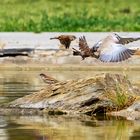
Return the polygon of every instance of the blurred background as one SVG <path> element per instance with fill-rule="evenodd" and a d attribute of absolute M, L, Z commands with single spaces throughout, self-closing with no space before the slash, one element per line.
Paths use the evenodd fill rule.
<path fill-rule="evenodd" d="M 10 31 L 12 32 L 17 31 L 24 32 L 22 31 L 37 32 L 47 32 L 45 31 L 54 32 L 104 32 L 117 31 L 117 32 L 121 31 L 125 32 L 126 31 L 140 31 L 140 0 L 110 0 L 77 0 L 79 1 L 71 0 L 43 0 L 0 0 L 0 31 Z"/>

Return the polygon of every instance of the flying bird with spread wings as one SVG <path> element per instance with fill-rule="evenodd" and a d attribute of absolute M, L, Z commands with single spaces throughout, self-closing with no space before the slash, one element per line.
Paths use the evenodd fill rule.
<path fill-rule="evenodd" d="M 86 40 L 84 36 L 79 38 L 79 50 L 77 50 L 73 48 L 73 55 L 80 55 L 84 60 L 87 57 L 94 57 L 98 59 L 103 62 L 120 62 L 125 60 L 129 58 L 133 55 L 140 55 L 140 51 L 139 49 L 135 50 L 127 48 L 124 45 L 134 41 L 140 40 L 140 37 L 136 38 L 125 38 L 121 37 L 115 33 L 111 35 L 109 35 L 95 44 L 92 48 L 89 48 L 89 47 Z"/>
<path fill-rule="evenodd" d="M 58 39 L 62 45 L 65 45 L 63 46 L 67 49 L 69 49 L 71 42 L 72 41 L 73 41 L 77 38 L 73 35 L 59 35 L 61 36 L 50 38 L 51 39 Z"/>
<path fill-rule="evenodd" d="M 43 73 L 41 73 L 40 76 L 41 78 L 44 82 L 45 83 L 49 85 L 52 84 L 58 83 L 59 81 L 54 78 Z"/>
<path fill-rule="evenodd" d="M 87 57 L 93 57 L 97 58 L 97 56 L 93 53 L 92 48 L 89 48 L 89 47 L 86 40 L 85 36 L 81 37 L 79 39 L 79 50 L 74 49 L 76 48 L 72 48 L 73 50 L 73 55 L 80 55 L 81 56 L 83 60 Z"/>

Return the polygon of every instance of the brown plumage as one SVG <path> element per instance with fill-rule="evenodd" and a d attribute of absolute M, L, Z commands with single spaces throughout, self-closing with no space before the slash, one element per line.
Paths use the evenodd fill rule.
<path fill-rule="evenodd" d="M 134 41 L 140 40 L 140 37 L 134 38 L 123 38 L 116 34 L 111 34 L 113 35 L 109 35 L 100 41 L 95 44 L 92 48 L 88 48 L 90 47 L 88 46 L 86 40 L 84 36 L 80 38 L 79 39 L 79 51 L 73 48 L 73 55 L 80 55 L 84 60 L 87 57 L 94 57 L 98 59 L 103 62 L 120 62 L 125 60 L 129 58 L 133 55 L 140 55 L 140 51 L 139 50 L 135 50 L 127 48 L 124 45 Z"/>
<path fill-rule="evenodd" d="M 40 76 L 43 81 L 47 84 L 54 84 L 58 82 L 60 82 L 54 78 L 42 73 L 41 72 Z"/>
<path fill-rule="evenodd" d="M 77 38 L 73 35 L 59 35 L 61 36 L 50 38 L 51 39 L 58 39 L 62 45 L 65 45 L 63 46 L 67 49 L 69 49 L 71 42 L 72 41 L 76 39 Z"/>
<path fill-rule="evenodd" d="M 73 55 L 80 55 L 81 56 L 83 60 L 87 57 L 96 57 L 96 55 L 92 52 L 92 48 L 89 48 L 89 47 L 86 40 L 85 36 L 81 37 L 79 39 L 79 50 L 81 51 L 79 51 L 74 48 L 73 49 Z"/>

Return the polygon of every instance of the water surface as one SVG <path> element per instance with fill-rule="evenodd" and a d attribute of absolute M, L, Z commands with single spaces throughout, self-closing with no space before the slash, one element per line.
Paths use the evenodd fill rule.
<path fill-rule="evenodd" d="M 94 118 L 90 119 L 85 117 L 77 118 L 68 117 L 62 116 L 42 116 L 44 117 L 36 116 L 18 116 L 2 117 L 1 115 L 0 124 L 0 139 L 3 140 L 139 140 L 140 138 L 140 122 L 138 121 L 134 122 L 128 121 L 124 119 L 112 118 Z"/>

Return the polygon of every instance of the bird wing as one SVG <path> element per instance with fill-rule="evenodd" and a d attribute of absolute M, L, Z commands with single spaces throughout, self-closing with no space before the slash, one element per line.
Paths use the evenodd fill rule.
<path fill-rule="evenodd" d="M 79 50 L 81 50 L 81 52 L 90 52 L 90 49 L 87 43 L 85 36 L 81 37 L 79 39 Z"/>
<path fill-rule="evenodd" d="M 96 52 L 101 45 L 102 44 L 102 40 L 101 40 L 96 43 L 94 45 L 91 49 L 93 52 Z"/>
<path fill-rule="evenodd" d="M 42 80 L 46 83 L 51 84 L 59 82 L 58 80 L 52 77 L 42 73 L 40 75 Z"/>
<path fill-rule="evenodd" d="M 134 41 L 140 40 L 140 37 L 134 38 L 125 38 L 118 36 L 120 35 L 115 34 L 115 35 L 118 40 L 118 44 L 123 44 L 124 45 Z"/>
<path fill-rule="evenodd" d="M 123 45 L 119 44 L 113 44 L 107 47 L 101 48 L 100 50 L 99 59 L 104 62 L 118 62 L 123 61 L 131 57 L 131 55 L 134 55 L 135 51 L 136 50 L 131 50 L 127 48 L 126 49 Z"/>

